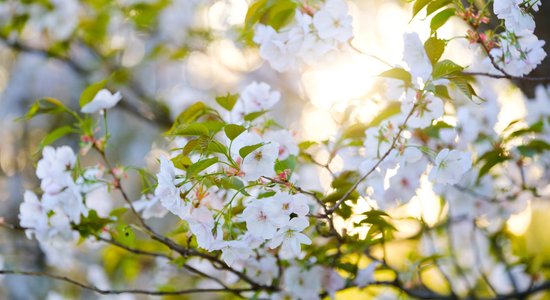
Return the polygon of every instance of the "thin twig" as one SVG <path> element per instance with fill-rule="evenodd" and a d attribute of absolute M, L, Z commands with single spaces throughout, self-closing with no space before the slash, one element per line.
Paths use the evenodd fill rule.
<path fill-rule="evenodd" d="M 177 295 L 200 293 L 225 293 L 229 292 L 233 293 L 235 292 L 239 293 L 253 291 L 255 290 L 251 288 L 237 289 L 218 288 L 204 289 L 191 289 L 171 291 L 154 291 L 137 289 L 117 290 L 113 290 L 101 289 L 95 286 L 86 284 L 67 277 L 51 274 L 44 272 L 23 271 L 15 270 L 0 270 L 0 274 L 7 275 L 17 275 L 26 276 L 45 277 L 66 282 L 84 289 L 93 291 L 97 293 L 105 295 L 110 294 L 140 294 L 156 296 Z"/>
<path fill-rule="evenodd" d="M 396 135 L 393 140 L 389 148 L 369 171 L 355 182 L 345 194 L 336 202 L 334 206 L 326 211 L 326 215 L 331 214 L 352 194 L 357 188 L 361 182 L 368 178 L 389 155 L 395 147 L 401 135 L 405 128 L 408 121 L 413 114 L 417 107 L 416 103 L 408 114 Z"/>

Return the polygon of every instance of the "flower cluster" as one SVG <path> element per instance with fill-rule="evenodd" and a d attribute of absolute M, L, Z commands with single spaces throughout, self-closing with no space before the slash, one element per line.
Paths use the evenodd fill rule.
<path fill-rule="evenodd" d="M 495 0 L 493 5 L 495 13 L 499 19 L 505 20 L 506 31 L 495 37 L 499 45 L 491 50 L 489 54 L 492 56 L 498 66 L 508 74 L 515 76 L 521 76 L 529 74 L 547 56 L 543 48 L 545 42 L 540 40 L 534 35 L 535 23 L 531 11 L 538 11 L 540 5 L 542 4 L 540 0 Z"/>
<path fill-rule="evenodd" d="M 223 291 L 250 298 L 318 299 L 352 287 L 388 286 L 392 289 L 374 292 L 381 300 L 385 291 L 398 298 L 393 289 L 407 292 L 426 291 L 428 298 L 440 298 L 438 293 L 425 286 L 420 269 L 433 267 L 441 280 L 452 278 L 447 284 L 454 297 L 485 296 L 488 292 L 508 299 L 510 293 L 527 293 L 544 274 L 512 253 L 508 233 L 512 217 L 525 211 L 537 198 L 550 196 L 547 184 L 550 179 L 550 86 L 537 86 L 534 98 L 522 103 L 527 114 L 511 121 L 503 118 L 502 93 L 477 73 L 472 74 L 444 55 L 450 40 L 443 40 L 436 31 L 454 14 L 470 24 L 470 41 L 481 42 L 490 56 L 487 62 L 505 75 L 522 76 L 532 71 L 546 55 L 533 32 L 535 26 L 530 12 L 537 11 L 542 1 L 494 0 L 494 14 L 503 21 L 507 29 L 491 41 L 477 30 L 480 24 L 490 24 L 485 10 L 455 6 L 454 2 L 417 0 L 414 9 L 426 7 L 428 16 L 439 11 L 432 20 L 430 37 L 424 42 L 416 32 L 404 33 L 401 61 L 379 75 L 374 89 L 357 102 L 369 109 L 381 108 L 379 115 L 356 117 L 363 112 L 347 109 L 339 130 L 325 140 L 301 140 L 300 131 L 274 114 L 284 95 L 266 82 L 252 81 L 233 94 L 205 99 L 187 106 L 174 119 L 150 153 L 147 167 L 122 167 L 109 161 L 112 142 L 119 133 L 108 130 L 110 112 L 124 97 L 104 88 L 127 74 L 116 74 L 85 89 L 80 98 L 80 113 L 52 98 L 40 99 L 28 112 L 26 119 L 42 113 L 66 114 L 75 122 L 46 136 L 36 170 L 41 192 L 26 191 L 20 209 L 20 223 L 29 238 L 37 238 L 47 257 L 64 256 L 47 245 L 55 241 L 75 244 L 76 240 L 95 239 L 117 249 L 156 258 L 142 269 L 156 274 L 153 285 L 169 286 L 180 268 L 208 281 L 206 291 Z M 247 19 L 253 29 L 260 56 L 278 73 L 315 63 L 353 38 L 352 21 L 345 0 L 325 0 L 314 6 L 294 1 L 259 1 L 252 2 Z M 68 146 L 48 147 L 64 134 L 78 134 L 81 152 Z M 406 253 L 399 268 L 388 253 L 395 244 L 406 243 Z M 176 20 L 173 10 L 198 5 L 175 1 L 159 14 Z M 88 275 L 107 289 L 102 270 L 92 267 Z M 104 191 L 105 208 L 90 200 L 98 190 Z M 142 186 L 131 186 L 126 174 L 138 174 Z M 57 0 L 52 2 L 54 9 L 45 15 L 66 13 Z M 97 156 L 102 160 L 95 168 L 83 165 Z M 131 17 L 149 4 L 139 2 Z M 140 114 L 128 102 L 124 107 L 134 114 Z M 126 202 L 117 208 L 115 193 Z M 169 39 L 171 31 L 161 31 L 161 39 Z M 67 33 L 60 32 L 55 39 L 64 40 Z M 126 99 L 134 95 L 121 88 Z M 174 43 L 183 44 L 188 35 Z"/>
<path fill-rule="evenodd" d="M 269 62 L 272 68 L 280 72 L 295 68 L 302 63 L 310 64 L 314 63 L 329 52 L 341 46 L 349 41 L 353 37 L 352 26 L 352 17 L 348 14 L 348 10 L 346 2 L 342 0 L 327 0 L 318 11 L 311 15 L 306 11 L 297 10 L 295 16 L 294 21 L 290 24 L 278 31 L 268 25 L 258 25 L 255 32 L 254 41 L 260 45 L 260 56 L 264 59 Z"/>

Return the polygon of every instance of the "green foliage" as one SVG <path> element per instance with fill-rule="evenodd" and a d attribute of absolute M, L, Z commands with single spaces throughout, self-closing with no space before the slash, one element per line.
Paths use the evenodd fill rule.
<path fill-rule="evenodd" d="M 476 164 L 481 165 L 478 175 L 478 181 L 485 175 L 494 167 L 499 164 L 511 159 L 511 157 L 500 147 L 495 147 L 494 149 L 489 151 L 485 153 L 477 160 Z"/>
<path fill-rule="evenodd" d="M 291 0 L 255 0 L 249 7 L 245 19 L 245 30 L 251 30 L 257 22 L 273 27 L 276 31 L 287 25 L 294 17 L 296 8 L 298 7 L 298 2 Z"/>
<path fill-rule="evenodd" d="M 289 170 L 292 172 L 295 170 L 297 162 L 297 157 L 293 155 L 290 155 L 289 157 L 284 160 L 276 162 L 275 166 L 275 170 L 277 173 L 281 173 L 285 171 L 285 170 Z"/>
<path fill-rule="evenodd" d="M 465 69 L 452 61 L 450 60 L 444 60 L 435 64 L 433 69 L 432 76 L 434 79 L 445 78 L 453 75 L 459 74 Z"/>
<path fill-rule="evenodd" d="M 35 154 L 42 151 L 42 149 L 46 146 L 51 144 L 57 140 L 71 133 L 78 133 L 78 130 L 69 125 L 65 126 L 59 127 L 48 133 L 41 141 L 37 149 Z"/>
<path fill-rule="evenodd" d="M 452 3 L 452 0 L 433 0 L 426 6 L 427 16 L 428 16 L 432 14 L 438 10 Z"/>
<path fill-rule="evenodd" d="M 90 85 L 84 89 L 84 90 L 81 94 L 79 102 L 80 103 L 80 107 L 83 107 L 90 102 L 91 102 L 97 93 L 104 88 L 107 82 L 106 80 L 102 80 L 102 81 L 97 82 Z"/>
<path fill-rule="evenodd" d="M 550 144 L 546 141 L 538 139 L 534 139 L 536 140 L 532 140 L 526 144 L 518 146 L 517 148 L 520 153 L 521 154 L 526 157 L 532 157 L 538 154 L 548 151 L 550 151 Z"/>
<path fill-rule="evenodd" d="M 447 42 L 447 41 L 439 39 L 436 37 L 431 37 L 424 43 L 424 47 L 427 54 L 432 64 L 436 64 L 439 60 L 444 52 Z"/>
<path fill-rule="evenodd" d="M 410 73 L 402 68 L 393 68 L 378 75 L 379 77 L 390 78 L 400 80 L 404 82 L 405 84 L 410 85 L 412 81 L 412 77 Z"/>
<path fill-rule="evenodd" d="M 75 113 L 67 107 L 60 101 L 56 99 L 47 97 L 39 100 L 32 104 L 27 113 L 20 119 L 24 120 L 28 120 L 33 118 L 38 115 L 43 114 L 56 114 L 66 112 L 75 115 Z"/>
<path fill-rule="evenodd" d="M 202 171 L 203 171 L 218 162 L 218 158 L 216 157 L 212 157 L 214 158 L 207 158 L 199 161 L 190 165 L 187 169 L 187 178 L 191 178 L 195 176 Z"/>
<path fill-rule="evenodd" d="M 229 111 L 231 111 L 236 103 L 239 97 L 239 94 L 229 94 L 229 93 L 225 96 L 220 96 L 215 98 L 216 101 L 220 106 Z"/>
<path fill-rule="evenodd" d="M 436 31 L 447 22 L 450 18 L 456 14 L 456 10 L 453 8 L 448 8 L 436 14 L 432 19 L 430 25 L 432 32 Z"/>
<path fill-rule="evenodd" d="M 243 126 L 234 124 L 228 124 L 224 127 L 224 131 L 226 135 L 230 140 L 234 140 L 236 138 L 242 133 L 247 130 Z"/>
<path fill-rule="evenodd" d="M 245 121 L 251 122 L 260 117 L 264 115 L 267 111 L 259 111 L 257 112 L 253 112 L 245 115 L 244 118 Z"/>
<path fill-rule="evenodd" d="M 102 229 L 107 225 L 113 222 L 111 219 L 99 217 L 95 210 L 91 210 L 88 212 L 88 216 L 82 216 L 80 224 L 72 226 L 74 229 L 79 232 L 81 237 L 85 238 L 99 234 Z"/>
<path fill-rule="evenodd" d="M 425 7 L 433 0 L 416 0 L 413 6 L 413 18 Z"/>
<path fill-rule="evenodd" d="M 249 154 L 258 149 L 264 145 L 264 143 L 260 143 L 253 145 L 245 146 L 240 149 L 239 150 L 239 154 L 243 159 L 249 155 Z"/>

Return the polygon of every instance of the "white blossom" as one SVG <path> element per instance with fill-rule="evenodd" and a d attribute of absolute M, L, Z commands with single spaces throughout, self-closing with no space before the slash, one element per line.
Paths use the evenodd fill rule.
<path fill-rule="evenodd" d="M 373 282 L 374 282 L 374 273 L 376 269 L 380 264 L 381 263 L 376 262 L 372 262 L 365 268 L 359 269 L 355 278 L 354 283 L 359 287 L 364 287 Z"/>
<path fill-rule="evenodd" d="M 297 266 L 291 266 L 285 271 L 283 280 L 286 292 L 294 299 L 310 300 L 311 299 L 319 299 L 319 293 L 322 288 L 322 282 L 323 270 L 318 265 L 308 270 L 303 269 Z"/>
<path fill-rule="evenodd" d="M 435 164 L 429 174 L 429 180 L 435 183 L 450 184 L 455 184 L 459 182 L 462 177 L 472 166 L 472 161 L 471 154 L 455 150 L 443 149 L 438 154 L 435 160 Z"/>
<path fill-rule="evenodd" d="M 531 31 L 523 31 L 515 33 L 507 32 L 499 35 L 500 46 L 492 49 L 490 53 L 497 65 L 507 73 L 513 76 L 521 76 L 529 74 L 535 67 L 539 65 L 546 56 L 546 53 L 543 48 L 545 41 L 539 40 Z M 489 57 L 485 60 L 488 61 Z"/>
<path fill-rule="evenodd" d="M 81 110 L 84 113 L 94 113 L 102 110 L 109 109 L 115 106 L 122 98 L 120 91 L 113 94 L 107 89 L 102 89 L 95 95 L 91 102 L 84 105 Z"/>
<path fill-rule="evenodd" d="M 494 12 L 499 19 L 505 20 L 505 25 L 508 31 L 518 32 L 525 30 L 534 31 L 535 27 L 535 22 L 533 16 L 529 13 L 530 7 L 534 10 L 538 10 L 538 6 L 542 4 L 540 0 L 494 0 L 493 5 Z"/>
<path fill-rule="evenodd" d="M 301 244 L 310 245 L 312 241 L 305 234 L 301 233 L 309 224 L 308 219 L 301 217 L 297 217 L 290 220 L 287 225 L 280 229 L 270 242 L 268 243 L 269 247 L 273 249 L 277 247 L 281 246 L 279 253 L 282 259 L 302 258 Z"/>
<path fill-rule="evenodd" d="M 333 39 L 339 42 L 346 42 L 353 37 L 352 26 L 352 17 L 348 14 L 348 10 L 346 2 L 342 0 L 328 0 L 320 10 L 313 15 L 313 23 L 318 32 L 318 33 L 321 38 L 326 40 Z"/>
<path fill-rule="evenodd" d="M 262 200 L 258 200 L 250 202 L 241 214 L 241 217 L 246 223 L 248 231 L 251 235 L 259 238 L 268 239 L 273 238 L 278 229 L 285 225 L 288 220 L 288 216 L 284 215 L 277 203 L 270 198 Z"/>

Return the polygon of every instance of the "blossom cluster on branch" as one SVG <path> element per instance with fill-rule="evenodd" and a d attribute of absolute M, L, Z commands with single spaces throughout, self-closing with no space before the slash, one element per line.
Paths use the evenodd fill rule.
<path fill-rule="evenodd" d="M 503 77 L 521 80 L 545 59 L 544 42 L 535 37 L 533 15 L 543 3 L 539 0 L 493 0 L 480 5 L 465 1 L 415 0 L 412 5 L 413 17 L 425 10 L 431 32 L 425 41 L 414 30 L 402 34 L 403 52 L 401 61 L 387 63 L 388 69 L 377 76 L 377 89 L 362 105 L 382 110 L 358 123 L 355 110 L 349 109 L 337 133 L 325 140 L 305 140 L 298 125 L 286 126 L 275 111 L 285 110 L 286 91 L 264 81 L 251 81 L 238 91 L 192 103 L 177 113 L 162 137 L 164 144 L 154 151 L 155 168 L 140 168 L 113 161 L 112 111 L 128 100 L 110 84 L 124 77 L 118 72 L 82 90 L 79 110 L 53 98 L 43 98 L 34 103 L 22 119 L 29 120 L 43 114 L 67 117 L 71 123 L 48 133 L 38 147 L 39 157 L 35 174 L 41 185 L 26 191 L 19 209 L 19 224 L 7 227 L 23 230 L 29 239 L 36 239 L 51 266 L 56 266 L 62 252 L 83 243 L 104 244 L 147 258 L 155 258 L 153 272 L 175 279 L 180 268 L 216 287 L 175 291 L 174 287 L 163 290 L 151 283 L 150 290 L 120 290 L 90 286 L 64 276 L 48 276 L 103 294 L 125 293 L 163 295 L 222 291 L 243 298 L 318 299 L 355 289 L 367 290 L 378 299 L 448 299 L 469 298 L 521 299 L 550 288 L 549 280 L 542 268 L 541 257 L 518 256 L 511 237 L 511 219 L 529 208 L 538 199 L 549 197 L 550 161 L 550 87 L 537 86 L 534 99 L 527 100 L 525 117 L 505 124 L 498 123 L 503 110 L 498 92 L 488 82 Z M 351 4 L 343 0 L 309 1 L 279 1 L 257 0 L 249 4 L 240 37 L 278 74 L 300 70 L 338 53 L 355 49 Z M 79 12 L 84 4 L 68 0 L 48 1 L 49 5 L 8 2 L 0 4 L 0 24 L 9 27 L 7 41 L 26 31 L 37 31 L 54 45 L 79 34 Z M 456 38 L 477 46 L 475 67 L 491 71 L 474 75 L 445 55 Z M 437 32 L 451 20 L 460 22 L 461 36 L 445 40 Z M 161 36 L 172 38 L 170 55 L 182 54 L 172 48 L 188 39 L 172 32 Z M 150 24 L 135 16 L 152 4 L 148 1 L 128 15 L 147 28 Z M 77 136 L 78 144 L 51 146 L 67 136 Z M 49 274 L 5 269 L 0 273 L 40 276 Z M 128 187 L 135 178 L 141 179 L 141 192 L 136 196 Z M 70 55 L 58 55 L 54 46 L 48 56 L 71 62 Z M 167 19 L 174 2 L 160 14 L 160 20 Z M 171 220 L 169 228 L 152 225 Z M 20 16 L 28 18 L 24 25 L 17 23 Z M 438 286 L 425 279 L 430 273 Z"/>

